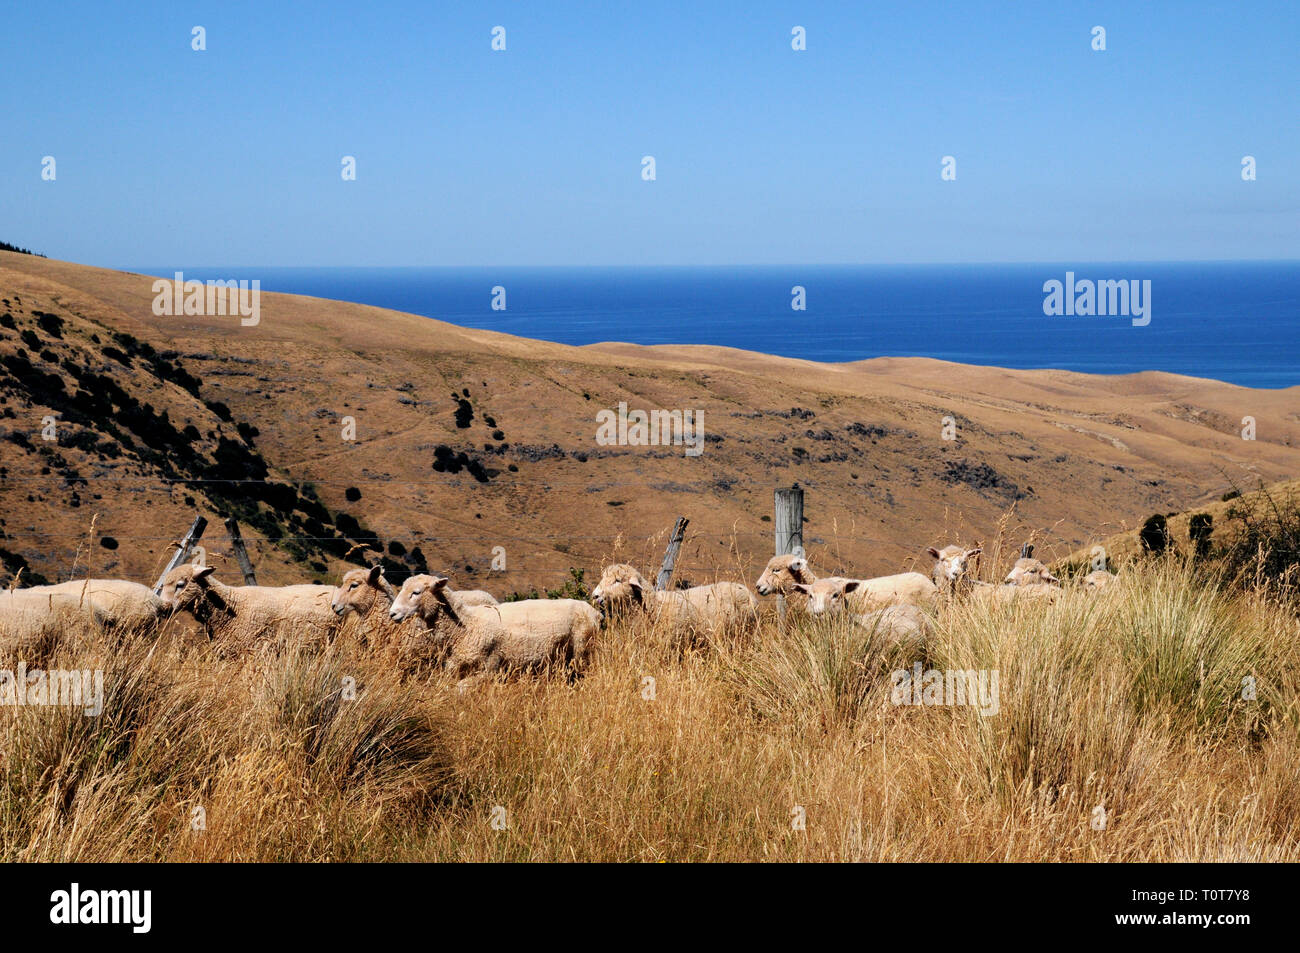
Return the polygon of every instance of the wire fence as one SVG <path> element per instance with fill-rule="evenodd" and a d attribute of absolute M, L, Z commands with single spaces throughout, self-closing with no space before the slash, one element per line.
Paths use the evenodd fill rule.
<path fill-rule="evenodd" d="M 445 571 L 462 567 L 473 575 L 505 579 L 570 578 L 575 569 L 599 572 L 601 562 L 617 552 L 637 552 L 644 558 L 667 540 L 671 524 L 652 532 L 583 533 L 471 531 L 473 520 L 424 508 L 420 518 L 440 520 L 457 528 L 456 533 L 408 532 L 394 538 L 403 547 L 399 553 L 385 547 L 378 533 L 369 530 L 361 536 L 291 534 L 268 536 L 253 527 L 254 535 L 243 538 L 269 575 L 284 575 L 289 567 L 265 564 L 264 557 L 275 551 L 291 564 L 297 560 L 282 548 L 284 544 L 350 544 L 373 562 L 381 559 L 402 562 L 418 547 L 427 564 Z M 633 488 L 661 493 L 743 490 L 748 493 L 772 493 L 772 485 L 744 485 L 722 478 L 692 483 L 661 481 L 543 481 L 492 485 L 469 479 L 396 480 L 380 477 L 360 477 L 344 480 L 290 476 L 282 480 L 250 479 L 173 478 L 131 474 L 117 474 L 69 479 L 52 473 L 40 484 L 48 491 L 50 482 L 129 485 L 164 489 L 192 485 L 264 486 L 291 485 L 442 487 L 449 490 L 536 492 L 578 487 L 591 492 L 615 488 Z M 95 537 L 131 544 L 163 544 L 165 551 L 181 545 L 181 534 L 156 531 L 124 533 L 111 528 L 115 519 L 140 520 L 139 510 L 118 514 L 87 501 L 84 509 L 96 514 L 97 532 L 53 532 L 30 527 L 21 531 L 6 527 L 0 539 L 30 543 L 31 547 L 93 542 Z M 765 547 L 758 541 L 775 539 L 773 526 L 760 524 L 751 528 L 734 527 L 725 531 L 691 529 L 687 535 L 688 545 L 700 541 L 734 544 L 709 564 L 689 560 L 676 565 L 677 576 L 705 574 L 756 561 Z M 852 517 L 847 531 L 840 531 L 837 519 L 828 533 L 808 537 L 809 546 L 827 551 L 835 562 L 838 547 L 869 545 L 896 555 L 910 565 L 921 563 L 930 540 L 918 540 L 917 546 L 855 531 Z M 234 555 L 231 537 L 211 534 L 198 542 L 206 555 L 220 561 Z M 796 486 L 812 491 L 838 492 L 849 489 L 868 497 L 866 485 L 801 478 Z M 440 547 L 473 544 L 482 548 L 478 557 L 460 552 L 454 564 Z M 508 545 L 516 550 L 507 554 L 506 569 L 494 569 L 494 548 Z M 16 480 L 0 476 L 0 489 L 35 487 L 36 481 Z M 1059 541 L 1069 552 L 1105 539 L 1095 531 L 1090 541 Z M 584 552 L 569 553 L 555 544 L 579 545 Z M 1137 528 L 1116 524 L 1107 536 Z M 104 554 L 94 548 L 95 557 L 81 555 L 78 545 L 78 557 L 84 563 Z M 563 562 L 552 561 L 557 551 L 569 558 Z M 1043 540 L 1043 533 L 1027 530 L 1027 534 Z M 531 546 L 547 552 L 518 552 Z M 325 552 L 322 558 L 339 559 L 337 555 Z"/>

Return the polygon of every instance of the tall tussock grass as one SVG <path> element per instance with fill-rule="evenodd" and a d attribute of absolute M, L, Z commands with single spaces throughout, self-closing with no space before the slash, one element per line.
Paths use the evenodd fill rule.
<path fill-rule="evenodd" d="M 143 633 L 68 634 L 46 665 L 104 669 L 105 703 L 99 718 L 51 707 L 0 707 L 0 856 L 7 860 L 547 860 L 574 861 L 803 860 L 1300 860 L 1300 631 L 1295 604 L 1170 558 L 1124 571 L 1119 584 L 1095 595 L 1067 588 L 1054 603 L 957 601 L 940 606 L 924 649 L 893 646 L 879 634 L 838 620 L 814 624 L 792 608 L 781 621 L 768 605 L 758 631 L 705 643 L 677 638 L 637 615 L 606 627 L 596 659 L 584 676 L 500 681 L 460 696 L 442 673 L 405 672 L 346 631 L 331 646 L 287 636 L 244 654 Z M 995 711 L 971 705 L 898 705 L 898 674 L 923 671 L 997 673 Z"/>

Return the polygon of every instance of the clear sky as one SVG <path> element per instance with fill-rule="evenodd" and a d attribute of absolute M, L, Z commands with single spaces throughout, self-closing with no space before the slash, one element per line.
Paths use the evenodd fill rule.
<path fill-rule="evenodd" d="M 196 263 L 214 265 L 527 265 L 1149 260 L 1300 258 L 1300 2 L 765 2 L 383 2 L 12 2 L 5 3 L 0 41 L 0 239 L 61 258 L 113 267 Z M 956 157 L 956 181 L 941 181 L 941 158 Z M 1257 181 L 1240 177 L 1244 155 L 1257 158 Z M 356 156 L 356 181 L 340 178 L 344 155 Z M 190 49 L 195 24 L 206 28 L 206 51 Z M 506 27 L 506 51 L 492 51 L 492 28 Z M 790 49 L 794 26 L 806 28 L 806 51 Z M 657 180 L 642 180 L 644 155 L 655 156 Z M 1096 24 L 1106 27 L 1106 51 L 1090 47 Z M 40 178 L 45 155 L 56 158 L 56 180 Z"/>

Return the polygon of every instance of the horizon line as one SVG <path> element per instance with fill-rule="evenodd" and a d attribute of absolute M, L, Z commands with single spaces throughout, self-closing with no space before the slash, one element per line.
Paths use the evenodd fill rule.
<path fill-rule="evenodd" d="M 313 269 L 336 268 L 389 270 L 408 269 L 675 269 L 702 268 L 835 268 L 858 267 L 980 267 L 1017 265 L 1082 267 L 1095 265 L 1252 264 L 1300 264 L 1300 257 L 1292 258 L 1237 258 L 1167 259 L 1145 258 L 1081 259 L 1072 261 L 1064 259 L 955 261 L 914 261 L 892 262 L 871 261 L 849 262 L 800 262 L 746 263 L 742 262 L 637 264 L 633 263 L 566 263 L 396 264 L 296 264 L 262 263 L 257 265 L 222 263 L 218 264 L 204 263 L 197 267 L 232 269 L 263 268 L 308 268 Z M 64 259 L 50 258 L 55 260 L 127 272 L 148 274 L 140 268 L 175 268 L 174 265 L 125 266 L 119 265 L 98 265 Z"/>

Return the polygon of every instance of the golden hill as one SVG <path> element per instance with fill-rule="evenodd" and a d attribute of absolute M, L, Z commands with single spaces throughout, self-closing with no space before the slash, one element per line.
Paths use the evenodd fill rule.
<path fill-rule="evenodd" d="M 1017 371 L 897 357 L 828 365 L 724 348 L 604 344 L 578 348 L 463 328 L 425 317 L 300 296 L 262 294 L 260 324 L 245 328 L 233 317 L 154 316 L 152 278 L 5 252 L 0 257 L 0 545 L 8 578 L 21 565 L 54 580 L 80 569 L 150 581 L 197 510 L 214 523 L 205 541 L 218 561 L 226 545 L 218 516 L 239 516 L 262 583 L 336 578 L 345 554 L 360 541 L 385 550 L 394 571 L 422 565 L 498 593 L 560 585 L 574 566 L 594 575 L 609 556 L 655 565 L 675 516 L 691 518 L 678 576 L 697 582 L 721 573 L 753 580 L 772 549 L 772 490 L 797 481 L 807 489 L 805 542 L 818 570 L 874 574 L 928 565 L 923 548 L 944 541 L 991 539 L 1003 514 L 1014 508 L 1010 543 L 1033 532 L 1045 558 L 1110 538 L 1157 512 L 1184 511 L 1218 499 L 1231 482 L 1247 487 L 1300 473 L 1300 387 L 1270 392 L 1164 373 L 1100 376 L 1053 370 Z M 697 458 L 676 447 L 600 446 L 595 439 L 598 410 L 628 407 L 701 410 L 708 444 Z M 1257 419 L 1258 440 L 1239 436 L 1246 414 Z M 941 439 L 943 417 L 956 419 L 958 440 Z M 504 548 L 507 571 L 490 572 L 495 546 Z M 46 416 L 55 416 L 55 442 L 41 439 Z M 355 419 L 356 441 L 341 439 L 347 417 Z"/>

